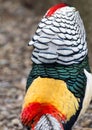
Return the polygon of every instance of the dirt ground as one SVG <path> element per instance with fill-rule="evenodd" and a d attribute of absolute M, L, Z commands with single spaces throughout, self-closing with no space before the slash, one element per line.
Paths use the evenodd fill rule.
<path fill-rule="evenodd" d="M 20 119 L 19 121 L 19 116 L 25 92 L 25 86 L 27 77 L 29 72 L 31 68 L 32 63 L 30 59 L 31 55 L 32 47 L 28 47 L 27 44 L 34 33 L 38 23 L 40 20 L 42 16 L 37 16 L 34 12 L 33 10 L 30 10 L 24 7 L 19 0 L 13 1 L 15 0 L 0 0 L 0 130 L 25 130 L 21 124 Z M 87 111 L 77 124 L 75 126 L 72 130 L 92 130 L 92 105 L 91 103 Z M 92 21 L 92 17 L 88 18 L 90 19 L 84 17 L 84 19 L 87 29 L 89 53 L 89 57 L 91 68 L 92 66 L 92 59 L 91 61 L 92 53 L 92 27 L 91 29 Z M 87 20 L 89 20 L 88 23 L 90 24 L 86 24 Z M 92 7 L 91 10 L 89 11 L 92 11 Z"/>

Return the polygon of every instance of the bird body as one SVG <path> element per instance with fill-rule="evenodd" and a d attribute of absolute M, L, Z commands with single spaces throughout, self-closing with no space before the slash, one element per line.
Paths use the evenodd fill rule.
<path fill-rule="evenodd" d="M 92 75 L 90 74 L 90 70 L 88 58 L 88 52 L 86 39 L 86 35 L 83 23 L 79 14 L 74 7 L 71 7 L 66 4 L 61 3 L 50 8 L 44 16 L 39 24 L 35 34 L 29 44 L 34 46 L 34 49 L 32 53 L 32 59 L 33 63 L 32 68 L 27 80 L 27 91 L 25 96 L 22 110 L 21 115 L 21 120 L 24 125 L 29 127 L 32 130 L 70 130 L 80 115 L 84 113 L 89 104 L 92 97 L 91 91 L 92 89 L 91 84 L 92 86 Z"/>
<path fill-rule="evenodd" d="M 43 103 L 47 104 L 51 104 L 51 105 L 56 107 L 57 109 L 58 107 L 58 112 L 59 110 L 61 114 L 62 112 L 62 114 L 67 116 L 67 120 L 68 119 L 72 116 L 71 115 L 75 114 L 77 109 L 78 109 L 78 102 L 76 98 L 74 96 L 68 89 L 66 83 L 64 81 L 51 78 L 43 78 L 39 77 L 35 79 L 29 88 L 25 97 L 24 106 L 24 108 L 30 104 L 33 103 L 38 102 L 36 103 L 45 104 Z M 44 87 L 43 85 L 44 83 Z M 30 94 L 31 92 L 31 96 Z M 70 111 L 69 109 L 70 107 Z M 65 104 L 67 105 L 64 105 Z"/>

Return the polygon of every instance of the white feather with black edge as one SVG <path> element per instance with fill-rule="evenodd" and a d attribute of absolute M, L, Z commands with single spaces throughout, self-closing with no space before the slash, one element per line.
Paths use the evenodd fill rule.
<path fill-rule="evenodd" d="M 35 127 L 35 130 L 64 130 L 62 124 L 59 123 L 56 118 L 55 118 L 49 114 L 45 114 L 47 115 L 43 115 L 37 123 Z"/>
<path fill-rule="evenodd" d="M 38 64 L 41 63 L 52 63 L 56 62 L 61 64 L 68 65 L 75 63 L 78 63 L 83 60 L 86 56 L 88 52 L 86 40 L 86 35 L 83 23 L 78 11 L 73 7 L 65 6 L 67 7 L 65 7 L 58 9 L 57 10 L 52 16 L 48 17 L 44 16 L 39 24 L 36 32 L 32 39 L 33 40 L 29 42 L 29 45 L 33 45 L 37 50 L 36 57 L 35 54 L 33 49 L 32 56 L 32 60 L 33 62 Z M 49 55 L 50 58 L 48 58 L 48 53 Z M 53 54 L 52 52 L 53 50 Z"/>

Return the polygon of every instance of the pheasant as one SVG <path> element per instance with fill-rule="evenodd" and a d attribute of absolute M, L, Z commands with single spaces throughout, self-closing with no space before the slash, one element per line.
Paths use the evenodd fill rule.
<path fill-rule="evenodd" d="M 28 45 L 34 47 L 31 59 L 33 63 L 32 65 L 32 69 L 28 77 L 26 87 L 27 91 L 25 95 L 22 109 L 20 118 L 22 123 L 26 126 L 28 130 L 71 130 L 74 124 L 80 116 L 84 113 L 88 106 L 91 100 L 92 96 L 92 77 L 89 64 L 87 44 L 86 39 L 86 35 L 84 25 L 79 13 L 75 8 L 64 3 L 60 3 L 50 8 L 42 18 L 32 39 Z"/>

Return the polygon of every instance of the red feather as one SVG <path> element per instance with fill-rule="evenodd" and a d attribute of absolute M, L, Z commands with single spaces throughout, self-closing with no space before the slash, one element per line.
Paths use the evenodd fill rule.
<path fill-rule="evenodd" d="M 50 8 L 47 12 L 45 16 L 48 17 L 50 17 L 57 9 L 62 8 L 68 5 L 64 3 L 59 3 L 61 4 L 58 4 Z"/>
<path fill-rule="evenodd" d="M 54 117 L 59 121 L 62 121 L 60 120 L 65 121 L 66 120 L 66 116 L 60 113 L 55 107 L 50 104 L 48 104 L 42 103 L 44 104 L 38 103 L 31 103 L 30 105 L 23 109 L 23 110 L 21 114 L 21 119 L 22 123 L 26 125 L 27 126 L 31 126 L 33 129 L 34 127 L 39 120 L 42 115 L 46 114 L 50 114 Z"/>

